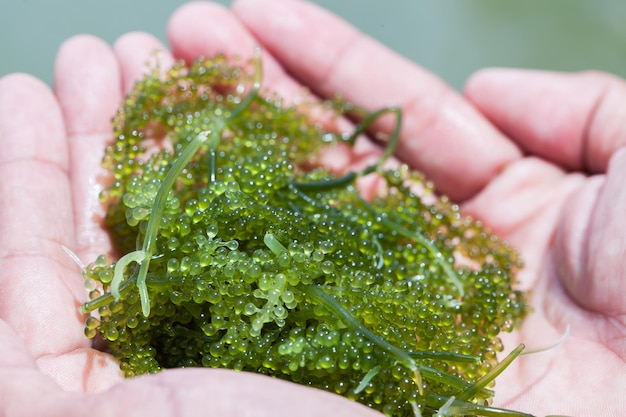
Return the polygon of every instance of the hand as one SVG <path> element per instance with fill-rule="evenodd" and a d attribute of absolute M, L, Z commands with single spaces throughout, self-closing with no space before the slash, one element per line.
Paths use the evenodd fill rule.
<path fill-rule="evenodd" d="M 398 156 L 433 179 L 440 190 L 462 204 L 463 211 L 479 219 L 520 250 L 527 264 L 519 278 L 523 287 L 531 290 L 534 312 L 519 331 L 504 338 L 509 350 L 522 341 L 531 349 L 551 345 L 571 326 L 571 336 L 560 348 L 522 357 L 498 379 L 495 404 L 537 414 L 594 415 L 616 415 L 626 408 L 626 288 L 626 219 L 626 129 L 623 125 L 626 112 L 626 83 L 607 74 L 587 73 L 573 75 L 511 70 L 488 70 L 478 73 L 468 83 L 464 99 L 435 77 L 396 56 L 330 16 L 303 2 L 241 1 L 235 5 L 235 13 L 266 50 L 281 63 L 282 69 L 323 97 L 338 92 L 349 101 L 373 109 L 396 103 L 404 108 L 405 122 Z M 184 51 L 182 42 L 174 44 L 175 51 Z"/>
<path fill-rule="evenodd" d="M 156 375 L 123 380 L 118 364 L 111 355 L 95 348 L 83 334 L 84 318 L 78 311 L 86 296 L 80 269 L 64 251 L 63 247 L 69 248 L 85 263 L 93 261 L 98 254 L 111 252 L 111 245 L 102 226 L 103 210 L 98 198 L 104 173 L 99 167 L 105 144 L 112 140 L 111 118 L 127 92 L 151 59 L 157 59 L 164 69 L 171 65 L 173 58 L 154 38 L 144 34 L 129 34 L 118 41 L 113 49 L 94 37 L 82 36 L 71 39 L 63 45 L 57 57 L 54 93 L 38 80 L 24 74 L 12 74 L 0 80 L 0 416 L 172 416 L 224 415 L 231 416 L 255 415 L 260 416 L 379 415 L 372 410 L 338 396 L 290 383 L 253 374 L 221 370 L 191 369 L 166 371 Z M 208 4 L 194 6 L 202 12 L 195 25 L 216 19 L 217 24 L 206 26 L 218 28 L 223 14 L 231 23 L 235 19 L 224 10 Z M 185 29 L 179 26 L 171 35 L 180 38 Z"/>
<path fill-rule="evenodd" d="M 338 91 L 351 102 L 373 109 L 389 104 L 403 104 L 406 119 L 399 156 L 434 180 L 438 187 L 520 249 L 528 265 L 520 277 L 524 286 L 533 289 L 534 314 L 506 342 L 510 348 L 521 340 L 531 348 L 556 341 L 568 323 L 572 328 L 571 338 L 556 350 L 521 358 L 499 379 L 497 404 L 540 414 L 610 415 L 624 408 L 626 345 L 623 251 L 626 227 L 621 217 L 626 201 L 619 179 L 623 176 L 625 134 L 618 131 L 620 100 L 626 100 L 622 82 L 603 75 L 566 76 L 487 71 L 470 80 L 465 100 L 435 77 L 377 45 L 333 17 L 304 2 L 266 1 L 239 1 L 231 13 L 215 5 L 199 3 L 184 6 L 173 17 L 168 30 L 174 56 L 187 59 L 222 51 L 247 57 L 257 42 L 264 48 L 265 87 L 294 100 L 304 84 L 323 97 Z M 70 39 L 61 49 L 57 61 L 54 96 L 44 85 L 24 75 L 10 75 L 0 81 L 0 382 L 0 403 L 7 415 L 150 415 L 195 415 L 208 408 L 217 415 L 245 415 L 253 408 L 255 415 L 378 415 L 372 411 L 336 396 L 260 376 L 219 370 L 185 369 L 122 381 L 113 358 L 93 347 L 82 334 L 83 320 L 77 309 L 85 298 L 79 269 L 61 249 L 61 244 L 71 249 L 86 263 L 111 247 L 101 226 L 102 210 L 98 204 L 99 162 L 104 144 L 111 139 L 109 119 L 150 56 L 166 68 L 173 60 L 168 52 L 151 53 L 163 47 L 146 34 L 129 34 L 118 41 L 113 50 L 92 37 Z M 554 112 L 563 111 L 560 125 Z"/>

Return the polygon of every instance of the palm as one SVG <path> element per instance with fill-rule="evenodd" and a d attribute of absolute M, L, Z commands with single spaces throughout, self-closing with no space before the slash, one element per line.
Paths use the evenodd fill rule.
<path fill-rule="evenodd" d="M 524 343 L 531 348 L 550 345 L 570 325 L 571 334 L 566 343 L 556 350 L 521 358 L 501 380 L 499 402 L 524 410 L 572 415 L 592 415 L 605 406 L 604 416 L 624 409 L 624 397 L 619 394 L 626 389 L 624 312 L 626 308 L 622 276 L 624 269 L 623 253 L 625 229 L 622 214 L 624 206 L 624 163 L 623 138 L 609 134 L 613 126 L 611 101 L 624 97 L 625 86 L 621 80 L 593 73 L 560 78 L 552 74 L 526 74 L 527 89 L 520 92 L 516 87 L 520 73 L 510 72 L 502 74 L 480 74 L 468 83 L 467 96 L 504 131 L 509 133 L 538 157 L 527 157 L 512 164 L 464 206 L 468 211 L 482 218 L 520 249 L 528 264 L 521 276 L 522 285 L 532 290 L 531 304 L 535 310 L 518 333 L 508 336 L 509 343 Z M 522 112 L 525 105 L 542 99 L 547 108 L 525 113 L 523 123 L 512 112 Z M 568 105 L 569 95 L 562 94 L 565 88 L 580 91 L 576 104 Z M 493 98 L 511 93 L 510 107 Z M 589 391 L 590 386 L 605 387 L 608 381 L 613 389 Z M 599 173 L 595 175 L 584 174 L 585 168 Z M 548 140 L 540 132 L 551 132 Z M 559 112 L 561 117 L 548 118 Z M 602 96 L 608 90 L 614 94 Z"/>
<path fill-rule="evenodd" d="M 612 390 L 588 390 L 592 386 L 602 387 L 608 382 L 623 393 L 626 382 L 624 367 L 624 327 L 609 313 L 623 297 L 622 293 L 610 293 L 610 287 L 596 288 L 593 292 L 577 287 L 574 282 L 600 280 L 607 274 L 624 269 L 621 257 L 606 256 L 597 244 L 606 240 L 617 221 L 597 222 L 604 214 L 602 205 L 608 203 L 599 190 L 606 180 L 605 176 L 586 178 L 579 174 L 566 174 L 543 162 L 523 160 L 495 180 L 497 186 L 492 185 L 465 206 L 482 219 L 496 219 L 491 225 L 502 231 L 501 235 L 515 244 L 525 256 L 528 265 L 520 276 L 523 286 L 532 290 L 531 302 L 534 311 L 518 332 L 504 337 L 509 349 L 521 342 L 531 349 L 550 345 L 558 340 L 567 327 L 571 326 L 571 334 L 566 343 L 553 350 L 520 358 L 502 377 L 498 384 L 498 402 L 509 407 L 539 414 L 547 412 L 568 415 L 592 415 L 602 403 L 610 410 L 623 410 L 623 399 Z M 586 265 L 587 260 L 602 256 L 602 263 Z M 605 189 L 603 194 L 619 191 Z"/>
<path fill-rule="evenodd" d="M 299 83 L 285 74 L 284 69 L 322 96 L 338 92 L 359 105 L 375 108 L 392 103 L 403 103 L 407 118 L 400 150 L 407 162 L 426 172 L 444 192 L 463 202 L 465 211 L 486 221 L 493 229 L 520 249 L 528 265 L 520 277 L 524 286 L 533 289 L 532 303 L 535 311 L 520 331 L 507 336 L 508 348 L 519 342 L 538 348 L 558 339 L 568 323 L 572 328 L 571 339 L 557 350 L 522 358 L 501 378 L 498 404 L 540 413 L 590 414 L 590 410 L 619 410 L 624 384 L 624 319 L 624 302 L 616 282 L 611 289 L 584 287 L 597 278 L 602 282 L 623 269 L 620 256 L 602 256 L 602 262 L 592 262 L 603 253 L 600 243 L 616 236 L 616 222 L 605 218 L 613 205 L 624 208 L 625 196 L 613 197 L 620 189 L 609 179 L 620 177 L 616 163 L 602 194 L 597 192 L 604 178 L 562 173 L 559 164 L 521 157 L 518 145 L 502 136 L 463 99 L 448 90 L 440 81 L 366 40 L 340 22 L 296 4 L 288 6 L 302 24 L 289 27 L 272 18 L 284 3 L 267 1 L 260 11 L 254 2 L 236 4 L 235 11 L 247 29 L 227 11 L 210 5 L 190 5 L 176 15 L 169 28 L 174 54 L 185 59 L 221 51 L 242 55 L 252 52 L 255 37 L 265 49 L 266 86 L 291 100 L 300 93 Z M 35 81 L 20 76 L 6 77 L 0 84 L 0 178 L 0 284 L 0 404 L 19 415 L 72 415 L 121 413 L 195 415 L 212 403 L 214 412 L 236 415 L 253 408 L 256 415 L 366 415 L 375 413 L 341 398 L 280 382 L 260 382 L 257 376 L 210 370 L 178 370 L 122 382 L 115 362 L 108 354 L 92 349 L 82 334 L 83 322 L 76 309 L 85 297 L 79 269 L 60 248 L 67 246 L 86 262 L 111 249 L 99 222 L 102 210 L 98 202 L 99 160 L 105 142 L 110 139 L 109 120 L 122 97 L 159 44 L 148 36 L 134 34 L 119 40 L 114 52 L 97 40 L 79 37 L 67 43 L 57 58 L 56 98 Z M 501 129 L 515 131 L 514 124 L 500 121 L 498 111 L 481 102 L 481 91 L 468 92 L 470 97 Z M 297 44 L 313 38 L 306 28 L 324 27 L 328 30 L 316 34 L 321 47 L 302 50 Z M 592 396 L 589 387 L 602 383 L 613 388 Z M 173 60 L 165 51 L 158 56 L 164 68 Z M 385 69 L 369 64 L 373 53 L 378 55 L 376 62 L 387 62 Z M 567 263 L 582 257 L 588 262 Z M 35 391 L 39 401 L 29 401 Z M 406 89 L 408 79 L 415 87 Z M 99 392 L 88 396 L 75 393 Z"/>

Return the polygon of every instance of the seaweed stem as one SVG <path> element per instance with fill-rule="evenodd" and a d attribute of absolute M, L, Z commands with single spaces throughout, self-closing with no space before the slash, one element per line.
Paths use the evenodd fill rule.
<path fill-rule="evenodd" d="M 400 108 L 396 107 L 387 107 L 367 114 L 363 120 L 356 126 L 354 131 L 346 141 L 352 145 L 358 136 L 370 128 L 375 121 L 387 113 L 393 113 L 396 117 L 396 121 L 394 129 L 389 138 L 387 145 L 375 164 L 369 166 L 358 172 L 351 171 L 342 177 L 323 181 L 307 182 L 292 182 L 291 184 L 304 191 L 325 190 L 342 187 L 354 182 L 358 178 L 369 174 L 375 172 L 381 168 L 384 163 L 395 151 L 400 135 L 402 119 L 402 112 Z"/>
<path fill-rule="evenodd" d="M 362 379 L 358 386 L 357 387 L 354 392 L 358 394 L 359 393 L 364 390 L 372 379 L 380 372 L 381 368 L 380 366 L 375 366 L 374 368 L 370 369 Z"/>
<path fill-rule="evenodd" d="M 455 416 L 469 416 L 469 415 L 485 417 L 535 417 L 530 414 L 494 407 L 482 405 L 460 400 L 456 396 L 449 397 L 432 394 L 427 394 L 427 405 L 431 408 L 437 410 L 438 414 L 432 416 L 448 417 Z M 443 408 L 447 403 L 447 407 L 444 411 Z M 452 401 L 450 402 L 451 397 Z"/>
<path fill-rule="evenodd" d="M 309 285 L 304 287 L 304 292 L 334 313 L 345 324 L 362 333 L 372 342 L 393 356 L 413 373 L 414 381 L 417 386 L 420 395 L 423 395 L 422 377 L 417 364 L 413 358 L 405 351 L 393 345 L 376 335 L 356 320 L 354 316 L 342 306 L 338 303 L 336 299 L 324 292 L 321 287 L 314 285 Z"/>
<path fill-rule="evenodd" d="M 460 400 L 466 400 L 473 397 L 481 390 L 485 387 L 506 369 L 512 362 L 515 359 L 523 352 L 525 347 L 524 344 L 520 344 L 500 362 L 496 365 L 486 374 L 479 379 L 468 388 L 456 396 Z"/>
<path fill-rule="evenodd" d="M 458 276 L 455 272 L 453 268 L 438 249 L 425 237 L 418 231 L 411 231 L 400 224 L 390 219 L 386 214 L 382 214 L 377 211 L 378 210 L 360 196 L 358 198 L 368 211 L 378 220 L 401 235 L 415 241 L 427 249 L 432 254 L 435 261 L 444 271 L 446 275 L 454 285 L 462 298 L 465 293 L 464 288 Z"/>

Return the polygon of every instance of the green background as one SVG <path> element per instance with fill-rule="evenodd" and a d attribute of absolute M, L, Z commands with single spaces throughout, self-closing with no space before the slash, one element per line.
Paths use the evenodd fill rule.
<path fill-rule="evenodd" d="M 353 24 L 409 58 L 440 75 L 458 89 L 475 69 L 487 66 L 511 66 L 575 71 L 587 69 L 599 69 L 626 76 L 626 1 L 622 0 L 428 0 L 316 0 L 319 4 L 338 13 Z M 0 76 L 15 71 L 29 72 L 51 84 L 55 52 L 64 39 L 79 33 L 92 33 L 112 43 L 120 34 L 133 30 L 149 31 L 164 40 L 166 21 L 171 12 L 185 1 L 131 0 L 0 0 Z M 229 4 L 230 0 L 221 0 L 222 4 Z"/>

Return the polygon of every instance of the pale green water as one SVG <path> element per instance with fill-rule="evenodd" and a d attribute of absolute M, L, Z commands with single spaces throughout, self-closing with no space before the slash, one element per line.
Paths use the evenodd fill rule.
<path fill-rule="evenodd" d="M 360 28 L 416 62 L 432 70 L 458 88 L 473 70 L 492 65 L 540 68 L 574 71 L 599 68 L 626 77 L 626 1 L 622 0 L 456 0 L 316 0 L 320 4 L 333 10 Z M 128 0 L 0 0 L 0 75 L 15 71 L 31 73 L 51 83 L 55 52 L 64 39 L 76 33 L 93 33 L 112 43 L 118 35 L 131 30 L 145 30 L 164 39 L 164 27 L 170 12 L 185 1 Z"/>

